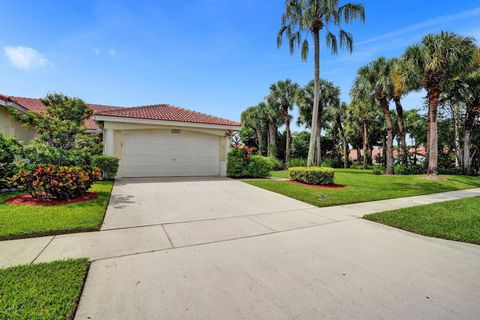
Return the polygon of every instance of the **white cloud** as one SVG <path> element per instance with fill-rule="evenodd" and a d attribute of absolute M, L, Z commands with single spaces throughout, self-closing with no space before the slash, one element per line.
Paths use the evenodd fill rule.
<path fill-rule="evenodd" d="M 18 68 L 26 71 L 42 67 L 48 66 L 53 64 L 49 60 L 33 48 L 21 46 L 16 47 L 8 46 L 4 48 L 5 55 L 8 59 L 14 66 Z"/>
<path fill-rule="evenodd" d="M 101 51 L 100 50 L 99 48 L 92 48 L 92 50 L 95 54 L 96 56 L 100 56 Z"/>

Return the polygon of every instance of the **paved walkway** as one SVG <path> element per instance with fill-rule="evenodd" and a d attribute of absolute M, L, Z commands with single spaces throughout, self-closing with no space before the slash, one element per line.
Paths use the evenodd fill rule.
<path fill-rule="evenodd" d="M 125 201 L 112 200 L 102 231 L 71 234 L 5 241 L 0 241 L 0 267 L 52 261 L 67 258 L 87 257 L 92 261 L 145 253 L 258 236 L 340 222 L 360 218 L 366 214 L 470 197 L 480 196 L 480 189 L 473 189 L 387 200 L 361 203 L 331 207 L 319 208 L 236 181 L 217 181 L 227 183 L 237 188 L 233 194 L 245 203 L 270 203 L 274 205 L 272 212 L 265 207 L 243 210 L 238 203 L 224 202 L 232 209 L 218 217 L 219 212 L 208 210 L 207 200 L 197 205 L 193 217 L 199 219 L 185 220 L 191 217 L 181 215 L 187 212 L 186 207 L 179 202 L 180 214 L 175 215 L 174 209 L 168 209 L 166 215 L 153 215 L 154 218 L 139 214 L 140 218 L 134 216 L 132 212 L 141 212 L 139 208 L 125 210 Z M 176 201 L 173 197 L 165 196 L 170 202 L 155 198 L 173 208 Z M 203 181 L 204 191 L 208 194 L 214 191 L 205 186 L 209 181 Z M 203 180 L 195 180 L 192 188 L 198 189 L 195 184 Z M 252 194 L 241 195 L 237 192 L 246 192 L 245 189 Z M 219 204 L 214 201 L 210 206 L 218 208 Z M 118 185 L 117 192 L 122 190 L 122 185 Z M 224 189 L 225 185 L 220 183 L 220 189 Z M 265 195 L 274 198 L 266 200 Z M 124 226 L 127 220 L 131 226 Z M 182 182 L 183 188 L 190 189 Z M 141 201 L 132 202 L 137 206 Z M 121 208 L 121 213 L 113 212 Z M 117 228 L 111 228 L 113 224 Z"/>

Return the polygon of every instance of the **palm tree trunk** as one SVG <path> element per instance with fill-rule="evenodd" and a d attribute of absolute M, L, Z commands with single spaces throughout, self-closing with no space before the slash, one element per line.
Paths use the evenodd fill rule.
<path fill-rule="evenodd" d="M 270 122 L 269 121 L 268 128 L 268 156 L 272 158 L 276 158 L 276 127 L 274 123 Z"/>
<path fill-rule="evenodd" d="M 335 161 L 339 160 L 338 154 L 337 151 L 338 130 L 338 121 L 336 118 L 333 126 L 332 141 L 333 146 L 332 155 L 333 159 L 337 160 Z"/>
<path fill-rule="evenodd" d="M 285 155 L 285 164 L 287 164 L 289 160 L 290 154 L 290 147 L 291 141 L 290 143 L 291 138 L 290 123 L 290 119 L 287 112 L 285 119 L 286 131 L 286 136 Z"/>
<path fill-rule="evenodd" d="M 471 165 L 470 149 L 471 133 L 477 114 L 474 110 L 480 109 L 480 104 L 476 109 L 472 104 L 467 107 L 465 118 L 464 140 L 463 168 L 465 174 L 469 174 Z"/>
<path fill-rule="evenodd" d="M 394 174 L 393 161 L 393 126 L 391 116 L 389 109 L 388 102 L 386 98 L 380 99 L 380 103 L 385 118 L 387 130 L 386 153 L 386 175 L 390 175 Z"/>
<path fill-rule="evenodd" d="M 258 143 L 259 153 L 260 154 L 262 155 L 263 145 L 264 144 L 262 131 L 260 127 L 259 129 L 257 126 L 256 131 L 257 139 Z"/>
<path fill-rule="evenodd" d="M 425 155 L 425 161 L 424 166 L 425 172 L 429 172 L 430 165 L 429 161 L 430 149 L 430 137 L 431 129 L 430 125 L 431 119 L 431 114 L 430 110 L 431 110 L 430 104 L 428 105 L 427 116 L 427 139 L 425 147 L 426 154 Z"/>
<path fill-rule="evenodd" d="M 366 120 L 363 120 L 362 122 L 363 134 L 363 165 L 364 169 L 367 169 L 368 167 L 368 154 L 367 156 L 369 143 L 368 132 L 368 124 Z"/>
<path fill-rule="evenodd" d="M 401 102 L 400 98 L 395 98 L 395 103 L 398 119 L 398 124 L 399 130 L 398 137 L 398 141 L 402 150 L 402 164 L 407 165 L 408 163 L 408 150 L 406 142 L 406 138 L 404 122 L 403 108 Z"/>
<path fill-rule="evenodd" d="M 317 121 L 317 128 L 316 147 L 316 151 L 315 162 L 317 166 L 320 166 L 322 161 L 322 154 L 321 135 L 321 128 L 322 118 L 321 120 L 322 114 L 320 110 L 319 111 Z"/>
<path fill-rule="evenodd" d="M 312 130 L 310 139 L 308 156 L 307 161 L 307 166 L 312 166 L 314 162 L 316 139 L 317 133 L 318 131 L 316 119 L 318 118 L 319 107 L 320 93 L 320 30 L 316 29 L 312 31 L 314 42 L 314 62 L 315 66 L 314 71 L 314 104 L 312 114 Z"/>
<path fill-rule="evenodd" d="M 428 161 L 429 165 L 427 174 L 431 176 L 438 176 L 438 122 L 437 124 L 438 116 L 438 107 L 439 101 L 440 91 L 436 90 L 431 90 L 428 95 L 429 100 L 430 114 L 430 122 L 429 157 Z"/>
<path fill-rule="evenodd" d="M 349 147 L 347 141 L 348 140 L 344 137 L 342 137 L 343 149 L 344 167 L 344 168 L 348 168 L 349 166 Z"/>

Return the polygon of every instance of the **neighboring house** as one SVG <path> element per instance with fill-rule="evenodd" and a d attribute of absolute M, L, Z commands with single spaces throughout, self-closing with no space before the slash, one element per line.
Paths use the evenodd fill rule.
<path fill-rule="evenodd" d="M 426 155 L 426 148 L 421 146 L 416 148 L 414 147 L 409 147 L 408 151 L 411 158 L 416 158 L 418 162 L 424 162 Z M 377 164 L 376 159 L 379 157 L 383 157 L 383 148 L 379 147 L 374 147 L 372 150 L 372 159 L 374 164 Z M 356 149 L 350 150 L 349 159 L 352 161 L 358 161 L 362 154 L 362 149 L 359 155 Z M 394 158 L 400 157 L 402 153 L 396 147 L 393 151 Z"/>
<path fill-rule="evenodd" d="M 0 94 L 0 132 L 7 136 L 12 136 L 21 141 L 30 141 L 37 133 L 32 129 L 26 128 L 10 116 L 9 109 L 15 109 L 24 112 L 32 111 L 43 112 L 46 108 L 41 99 L 7 96 Z M 101 130 L 92 118 L 85 120 L 85 125 L 88 129 L 87 132 L 92 133 L 101 134 Z M 121 107 L 99 105 L 97 104 L 89 104 L 87 105 L 93 109 L 94 113 L 121 108 Z"/>
<path fill-rule="evenodd" d="M 241 130 L 241 124 L 236 122 L 170 105 L 162 104 L 156 105 L 127 108 L 98 112 L 94 115 L 94 120 L 101 124 L 103 128 L 105 154 L 119 157 L 121 161 L 117 177 L 153 177 L 176 176 L 226 176 L 226 159 L 229 148 L 229 143 L 226 133 L 230 130 Z"/>

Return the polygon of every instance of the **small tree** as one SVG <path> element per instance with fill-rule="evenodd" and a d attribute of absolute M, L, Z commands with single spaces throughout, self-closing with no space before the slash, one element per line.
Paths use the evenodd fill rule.
<path fill-rule="evenodd" d="M 87 129 L 84 125 L 84 121 L 92 116 L 93 110 L 86 105 L 81 99 L 68 97 L 62 94 L 53 93 L 47 95 L 43 102 L 47 107 L 46 111 L 42 113 L 38 112 L 32 112 L 22 113 L 18 111 L 12 111 L 14 118 L 21 122 L 26 126 L 34 129 L 39 134 L 29 144 L 25 146 L 24 155 L 25 159 L 33 163 L 60 165 L 71 165 L 90 164 L 93 156 L 102 152 L 102 145 L 100 140 L 97 136 L 85 133 Z"/>

